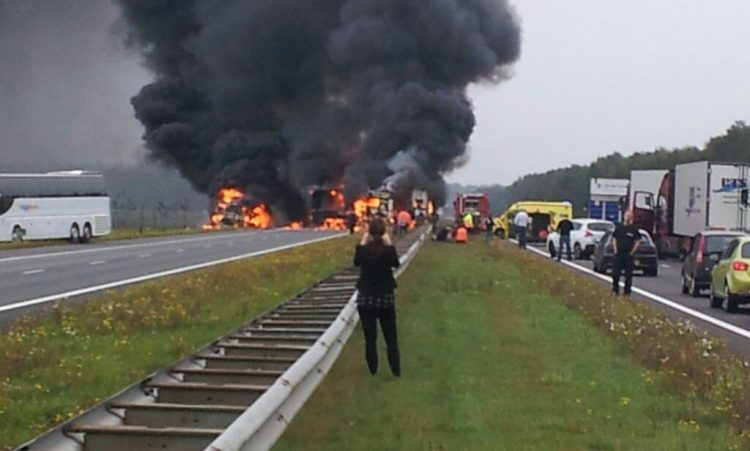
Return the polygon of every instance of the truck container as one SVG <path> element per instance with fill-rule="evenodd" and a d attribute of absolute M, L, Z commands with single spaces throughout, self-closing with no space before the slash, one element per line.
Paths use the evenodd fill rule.
<path fill-rule="evenodd" d="M 710 229 L 738 231 L 746 232 L 748 224 L 748 208 L 741 203 L 742 191 L 747 189 L 747 180 L 750 165 L 741 163 L 713 163 L 706 161 L 676 165 L 674 180 L 674 205 L 673 230 L 675 235 L 692 237 L 703 230 Z"/>
<path fill-rule="evenodd" d="M 747 181 L 750 165 L 742 163 L 718 163 L 705 161 L 677 165 L 673 171 L 668 171 L 664 174 L 658 191 L 653 195 L 636 193 L 633 211 L 636 226 L 650 231 L 661 256 L 683 256 L 691 249 L 693 238 L 700 232 L 706 230 L 721 230 L 746 232 L 748 228 Z"/>

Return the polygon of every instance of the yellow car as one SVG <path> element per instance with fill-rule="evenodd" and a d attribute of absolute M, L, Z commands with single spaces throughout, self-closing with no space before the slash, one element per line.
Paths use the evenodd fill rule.
<path fill-rule="evenodd" d="M 718 261 L 711 272 L 710 303 L 711 307 L 716 308 L 724 307 L 727 312 L 733 312 L 737 311 L 739 304 L 750 303 L 750 236 L 743 236 L 731 240 L 722 254 L 716 257 Z"/>

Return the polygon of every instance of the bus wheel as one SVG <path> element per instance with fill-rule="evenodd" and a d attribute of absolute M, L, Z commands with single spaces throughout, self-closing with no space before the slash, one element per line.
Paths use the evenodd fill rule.
<path fill-rule="evenodd" d="M 71 244 L 75 244 L 80 242 L 80 232 L 77 224 L 73 224 L 70 230 L 69 241 Z"/>
<path fill-rule="evenodd" d="M 23 230 L 20 226 L 16 225 L 13 229 L 12 234 L 12 241 L 15 242 L 19 242 L 23 241 Z"/>
<path fill-rule="evenodd" d="M 83 232 L 83 233 L 80 238 L 81 243 L 88 243 L 91 241 L 92 237 L 92 232 L 90 224 L 86 223 L 84 227 Z"/>

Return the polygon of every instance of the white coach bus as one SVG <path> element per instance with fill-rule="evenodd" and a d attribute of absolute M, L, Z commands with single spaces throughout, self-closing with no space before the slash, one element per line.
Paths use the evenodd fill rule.
<path fill-rule="evenodd" d="M 110 202 L 104 177 L 98 173 L 83 171 L 67 171 L 33 174 L 0 174 L 0 241 L 16 241 L 40 239 L 68 239 L 71 243 L 88 242 L 94 237 L 106 235 L 111 232 L 111 223 Z"/>

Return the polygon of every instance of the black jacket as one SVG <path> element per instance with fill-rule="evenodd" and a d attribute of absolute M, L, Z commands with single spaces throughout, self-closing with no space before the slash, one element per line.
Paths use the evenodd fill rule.
<path fill-rule="evenodd" d="M 380 296 L 392 293 L 397 286 L 393 275 L 392 269 L 400 266 L 399 259 L 394 246 L 385 246 L 377 257 L 374 257 L 369 254 L 367 247 L 359 245 L 355 249 L 354 265 L 360 268 L 360 276 L 356 286 L 360 293 L 369 296 Z"/>

